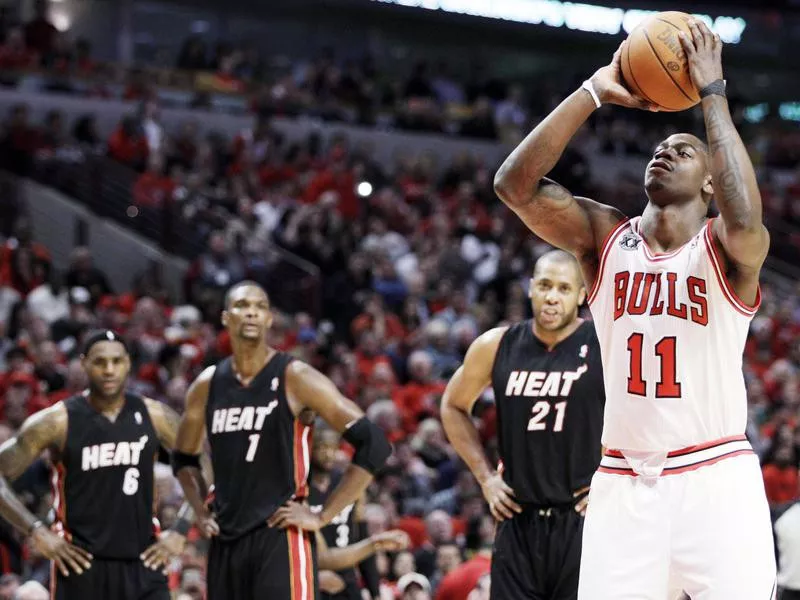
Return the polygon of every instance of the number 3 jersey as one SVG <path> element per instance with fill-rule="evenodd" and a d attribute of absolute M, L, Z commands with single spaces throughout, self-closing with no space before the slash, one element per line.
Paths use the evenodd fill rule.
<path fill-rule="evenodd" d="M 504 480 L 512 487 L 518 502 L 549 506 L 574 502 L 573 493 L 589 484 L 601 458 L 601 438 L 604 398 L 601 359 L 597 337 L 591 322 L 582 322 L 573 333 L 550 350 L 533 334 L 533 322 L 529 320 L 510 326 L 499 343 L 492 372 L 492 385 L 497 410 L 499 452 Z"/>
<path fill-rule="evenodd" d="M 305 425 L 293 415 L 286 396 L 285 379 L 286 368 L 293 359 L 290 355 L 280 352 L 275 354 L 246 387 L 235 376 L 230 357 L 217 364 L 210 386 L 206 410 L 206 425 L 214 474 L 214 496 L 212 506 L 220 528 L 220 540 L 234 539 L 264 525 L 273 512 L 291 498 L 305 499 L 308 495 L 307 480 L 310 462 L 311 427 Z"/>
<path fill-rule="evenodd" d="M 607 399 L 603 437 L 605 447 L 649 453 L 670 451 L 745 433 L 747 417 L 746 395 L 742 366 L 742 356 L 750 322 L 760 303 L 760 291 L 753 308 L 738 298 L 723 272 L 724 264 L 713 242 L 711 219 L 686 245 L 669 253 L 657 254 L 650 250 L 640 232 L 640 221 L 638 217 L 619 224 L 604 240 L 596 281 L 588 297 L 602 351 Z"/>
<path fill-rule="evenodd" d="M 144 400 L 139 395 L 127 393 L 123 407 L 113 422 L 92 407 L 85 394 L 73 396 L 64 402 L 68 417 L 66 443 L 54 462 L 53 476 L 55 528 L 74 543 L 87 550 L 97 559 L 138 560 L 139 556 L 155 539 L 154 514 L 154 466 L 160 444 Z"/>

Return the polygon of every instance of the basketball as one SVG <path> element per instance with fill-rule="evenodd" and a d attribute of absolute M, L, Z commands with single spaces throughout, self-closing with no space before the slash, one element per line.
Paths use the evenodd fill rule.
<path fill-rule="evenodd" d="M 688 109 L 697 104 L 701 99 L 691 79 L 685 54 L 678 35 L 681 30 L 691 36 L 688 24 L 694 17 L 682 12 L 670 11 L 655 14 L 643 20 L 630 34 L 624 45 L 621 60 L 622 71 L 625 82 L 633 93 L 667 111 L 679 111 Z"/>

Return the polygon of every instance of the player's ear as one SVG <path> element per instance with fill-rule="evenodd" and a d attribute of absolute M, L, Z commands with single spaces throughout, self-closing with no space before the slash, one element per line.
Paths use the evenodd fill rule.
<path fill-rule="evenodd" d="M 224 327 L 227 327 L 228 323 L 228 320 L 229 316 L 227 310 L 223 310 L 222 314 L 221 315 L 221 322 Z"/>
<path fill-rule="evenodd" d="M 586 300 L 587 292 L 586 294 L 586 289 L 583 285 L 581 287 L 578 294 L 578 307 L 583 306 L 583 305 Z"/>
<path fill-rule="evenodd" d="M 529 280 L 528 293 L 528 297 L 532 299 L 533 294 L 533 290 L 534 280 L 532 276 Z"/>
<path fill-rule="evenodd" d="M 710 173 L 705 176 L 701 190 L 705 196 L 709 197 L 709 198 L 713 197 L 714 192 L 713 183 L 712 177 Z"/>

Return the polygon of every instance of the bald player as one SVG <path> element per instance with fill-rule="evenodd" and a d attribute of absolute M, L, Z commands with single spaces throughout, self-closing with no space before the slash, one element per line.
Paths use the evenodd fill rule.
<path fill-rule="evenodd" d="M 605 398 L 598 341 L 592 324 L 578 317 L 578 311 L 586 296 L 578 264 L 569 254 L 558 250 L 543 255 L 536 264 L 529 286 L 534 319 L 485 332 L 470 346 L 463 364 L 450 381 L 443 397 L 442 420 L 451 443 L 476 477 L 498 525 L 491 567 L 491 598 L 533 598 L 545 600 L 565 600 L 577 598 L 582 530 L 589 483 L 601 459 L 601 436 Z M 477 400 L 491 384 L 498 413 L 498 436 L 501 464 L 497 470 L 492 469 L 484 454 L 471 414 Z"/>
<path fill-rule="evenodd" d="M 316 532 L 328 524 L 349 505 L 359 499 L 375 474 L 392 450 L 383 433 L 365 417 L 360 408 L 342 395 L 329 379 L 310 366 L 269 346 L 266 339 L 273 318 L 267 292 L 255 282 L 244 281 L 229 288 L 221 321 L 231 336 L 233 355 L 206 369 L 190 387 L 173 454 L 173 468 L 197 516 L 202 533 L 212 537 L 208 562 L 208 600 L 260 600 L 266 598 L 293 600 L 314 600 L 318 598 L 317 569 L 313 548 Z M 356 449 L 353 461 L 316 513 L 308 507 L 311 428 L 316 413 Z M 206 438 L 209 444 L 214 477 L 214 496 L 210 510 L 205 501 L 208 483 L 200 469 L 200 455 Z"/>

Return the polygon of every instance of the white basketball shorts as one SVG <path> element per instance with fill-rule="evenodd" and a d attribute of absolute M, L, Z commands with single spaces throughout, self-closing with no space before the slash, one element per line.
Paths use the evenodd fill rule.
<path fill-rule="evenodd" d="M 683 591 L 693 600 L 774 600 L 776 593 L 776 569 L 771 522 L 758 459 L 744 436 L 736 436 L 665 454 L 655 469 L 617 451 L 607 451 L 592 482 L 584 529 L 578 599 L 583 600 L 672 600 Z"/>

